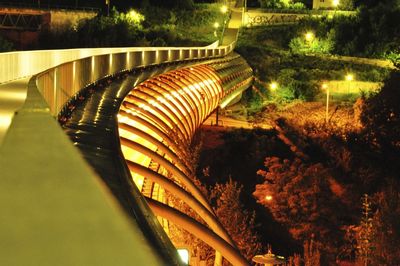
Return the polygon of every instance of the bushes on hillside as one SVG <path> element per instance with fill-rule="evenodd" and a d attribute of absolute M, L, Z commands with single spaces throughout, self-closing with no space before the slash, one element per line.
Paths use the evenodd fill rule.
<path fill-rule="evenodd" d="M 13 44 L 0 36 L 0 52 L 5 52 L 12 51 L 13 49 Z"/>

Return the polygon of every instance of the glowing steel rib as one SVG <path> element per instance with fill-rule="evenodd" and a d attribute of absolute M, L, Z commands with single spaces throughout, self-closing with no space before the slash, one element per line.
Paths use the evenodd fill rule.
<path fill-rule="evenodd" d="M 196 130 L 203 122 L 218 106 L 225 106 L 230 101 L 240 95 L 252 82 L 252 72 L 246 62 L 238 56 L 231 56 L 212 63 L 193 66 L 168 72 L 149 79 L 133 88 L 123 101 L 118 117 L 121 143 L 123 153 L 135 183 L 145 196 L 167 204 L 164 192 L 165 189 L 184 202 L 201 217 L 210 229 L 201 229 L 197 223 L 184 218 L 186 215 L 176 210 L 172 216 L 165 215 L 178 224 L 185 220 L 189 227 L 185 229 L 199 233 L 198 237 L 204 240 L 231 262 L 244 261 L 231 238 L 216 217 L 208 201 L 193 181 L 194 171 L 189 146 L 192 138 Z"/>

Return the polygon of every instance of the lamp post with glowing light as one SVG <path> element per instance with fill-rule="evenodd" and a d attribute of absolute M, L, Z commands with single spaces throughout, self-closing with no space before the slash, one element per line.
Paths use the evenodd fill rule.
<path fill-rule="evenodd" d="M 109 16 L 110 12 L 110 0 L 105 0 L 105 2 L 107 6 L 107 16 Z"/>
<path fill-rule="evenodd" d="M 322 89 L 326 90 L 326 103 L 325 118 L 325 122 L 328 123 L 329 107 L 329 87 L 327 83 L 325 82 L 323 83 L 322 84 Z"/>
<path fill-rule="evenodd" d="M 345 80 L 347 81 L 347 92 L 349 95 L 350 91 L 350 85 L 351 83 L 354 79 L 354 75 L 350 73 L 349 73 L 345 76 Z"/>
<path fill-rule="evenodd" d="M 311 31 L 309 31 L 305 33 L 305 38 L 308 43 L 310 43 L 314 40 L 315 36 L 313 32 Z"/>
<path fill-rule="evenodd" d="M 304 36 L 308 47 L 310 50 L 308 51 L 312 51 L 312 44 L 315 38 L 315 36 L 314 32 L 310 31 L 306 32 Z"/>
<path fill-rule="evenodd" d="M 338 0 L 332 0 L 332 4 L 335 8 L 336 9 L 340 3 L 340 1 Z"/>
<path fill-rule="evenodd" d="M 228 20 L 228 16 L 227 14 L 229 10 L 228 6 L 225 4 L 221 6 L 220 10 L 223 16 L 223 26 L 220 38 L 219 37 L 220 44 L 222 44 L 225 30 L 226 29 L 226 25 Z"/>
<path fill-rule="evenodd" d="M 332 0 L 332 4 L 334 8 L 334 15 L 336 15 L 336 11 L 338 7 L 339 3 L 340 5 L 340 0 Z"/>
<path fill-rule="evenodd" d="M 271 91 L 276 91 L 276 90 L 278 87 L 278 83 L 276 82 L 271 82 L 269 86 Z"/>
<path fill-rule="evenodd" d="M 213 25 L 214 29 L 215 27 L 214 36 L 217 37 L 217 31 L 219 27 L 220 26 L 218 22 L 215 22 Z"/>
<path fill-rule="evenodd" d="M 225 14 L 226 12 L 227 14 L 228 9 L 229 8 L 225 5 L 223 5 L 223 7 L 222 5 L 220 9 L 221 13 Z"/>

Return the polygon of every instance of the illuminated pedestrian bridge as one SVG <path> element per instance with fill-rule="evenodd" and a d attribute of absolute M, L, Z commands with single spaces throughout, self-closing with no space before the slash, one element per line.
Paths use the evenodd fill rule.
<path fill-rule="evenodd" d="M 175 246 L 180 246 L 169 236 L 172 225 L 177 226 L 199 238 L 214 249 L 216 265 L 223 257 L 235 266 L 248 264 L 214 213 L 212 208 L 196 183 L 193 155 L 189 147 L 196 130 L 212 113 L 239 99 L 252 82 L 252 70 L 242 58 L 233 52 L 239 26 L 226 29 L 229 35 L 221 47 L 216 43 L 205 47 L 157 48 L 106 48 L 16 52 L 0 54 L 0 72 L 0 207 L 2 211 L 0 234 L 4 245 L 0 246 L 0 256 L 4 265 L 181 265 Z M 240 25 L 241 15 L 239 11 L 232 15 L 236 25 Z M 185 211 L 179 205 L 188 206 Z"/>
<path fill-rule="evenodd" d="M 244 60 L 237 56 L 232 56 L 227 59 L 219 60 L 210 64 L 192 66 L 168 72 L 145 81 L 131 90 L 124 100 L 118 115 L 120 139 L 123 153 L 133 179 L 138 188 L 147 199 L 150 206 L 168 232 L 169 222 L 179 225 L 198 237 L 218 251 L 234 265 L 243 265 L 247 262 L 241 257 L 229 235 L 219 222 L 207 200 L 194 182 L 195 173 L 189 147 L 192 138 L 196 130 L 208 116 L 220 106 L 224 106 L 237 97 L 252 83 L 252 71 Z M 200 216 L 208 227 L 176 209 L 173 203 L 176 198 L 189 205 L 192 210 Z"/>

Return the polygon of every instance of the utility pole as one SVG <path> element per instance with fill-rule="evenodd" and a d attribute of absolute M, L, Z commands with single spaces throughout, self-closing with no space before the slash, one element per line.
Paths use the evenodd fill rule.
<path fill-rule="evenodd" d="M 111 15 L 110 14 L 110 0 L 105 0 L 105 2 L 107 6 L 107 16 Z"/>
<path fill-rule="evenodd" d="M 325 89 L 326 91 L 326 104 L 325 117 L 325 121 L 326 125 L 328 123 L 329 113 L 329 87 L 327 83 L 325 81 L 322 85 L 322 89 Z"/>

